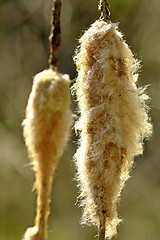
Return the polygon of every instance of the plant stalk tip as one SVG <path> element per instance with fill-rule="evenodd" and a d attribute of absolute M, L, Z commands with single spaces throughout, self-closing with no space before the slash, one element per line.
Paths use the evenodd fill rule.
<path fill-rule="evenodd" d="M 100 19 L 107 20 L 111 19 L 110 18 L 110 13 L 111 15 L 110 10 L 110 5 L 109 5 L 107 0 L 100 0 L 99 2 L 98 9 L 101 13 Z"/>
<path fill-rule="evenodd" d="M 51 28 L 49 40 L 50 42 L 50 50 L 49 63 L 49 67 L 54 70 L 57 71 L 59 63 L 58 56 L 58 52 L 60 47 L 61 39 L 61 28 L 60 23 L 61 11 L 62 1 L 60 0 L 53 0 L 53 5 L 51 13 Z"/>

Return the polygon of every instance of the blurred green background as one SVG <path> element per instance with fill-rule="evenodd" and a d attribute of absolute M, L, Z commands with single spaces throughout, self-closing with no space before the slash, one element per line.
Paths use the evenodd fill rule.
<path fill-rule="evenodd" d="M 33 76 L 47 67 L 48 63 L 49 48 L 48 39 L 50 28 L 50 18 L 51 0 L 0 0 L 0 240 L 16 240 L 21 238 L 27 227 L 33 226 L 35 213 L 35 193 L 31 192 L 34 180 L 34 175 L 30 168 L 24 143 L 21 124 L 23 120 L 28 97 L 31 90 Z M 160 32 L 160 0 L 110 0 L 111 10 L 111 21 L 120 22 L 120 28 L 132 50 L 142 62 L 142 70 L 138 85 L 146 85 L 151 84 L 148 90 L 151 99 L 150 103 L 152 120 L 154 125 L 154 134 L 151 140 L 146 143 L 143 157 L 136 158 L 132 175 L 122 193 L 121 201 L 118 210 L 124 221 L 118 228 L 118 234 L 114 239 L 121 240 L 160 240 L 160 234 L 160 146 Z M 82 210 L 76 206 L 77 190 L 76 183 L 74 179 L 75 171 L 71 156 L 75 153 L 76 141 L 73 131 L 71 141 L 57 169 L 52 193 L 51 214 L 49 218 L 49 239 L 61 240 L 80 239 L 86 240 L 95 239 L 96 227 L 80 227 L 79 222 Z M 60 52 L 60 65 L 59 70 L 63 73 L 68 73 L 72 79 L 76 79 L 76 73 L 72 58 L 82 32 L 90 26 L 99 16 L 97 9 L 97 0 L 63 0 L 62 23 L 62 44 Z M 72 108 L 76 108 L 75 103 Z"/>

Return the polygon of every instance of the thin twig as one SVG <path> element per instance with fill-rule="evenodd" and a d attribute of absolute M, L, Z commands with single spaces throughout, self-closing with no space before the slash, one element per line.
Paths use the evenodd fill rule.
<path fill-rule="evenodd" d="M 105 236 L 106 226 L 106 220 L 105 215 L 101 216 L 100 218 L 99 231 L 98 236 L 98 240 L 105 240 Z"/>
<path fill-rule="evenodd" d="M 109 20 L 110 18 L 110 11 L 109 9 L 110 7 L 107 0 L 100 0 L 99 3 L 98 8 L 101 13 L 101 14 L 100 18 L 102 19 Z M 98 232 L 99 230 L 98 235 L 98 240 L 105 240 L 106 224 L 106 218 L 104 214 L 101 216 L 100 217 L 99 229 Z"/>
<path fill-rule="evenodd" d="M 107 0 L 100 0 L 99 3 L 98 8 L 101 13 L 101 14 L 100 18 L 108 20 L 110 19 L 110 10 L 109 9 L 110 7 Z"/>
<path fill-rule="evenodd" d="M 49 67 L 54 70 L 57 71 L 58 66 L 59 62 L 58 57 L 58 52 L 60 47 L 61 39 L 61 28 L 60 24 L 61 10 L 61 0 L 53 0 L 52 14 L 51 23 L 51 30 L 49 39 L 50 41 L 50 52 L 49 63 Z"/>

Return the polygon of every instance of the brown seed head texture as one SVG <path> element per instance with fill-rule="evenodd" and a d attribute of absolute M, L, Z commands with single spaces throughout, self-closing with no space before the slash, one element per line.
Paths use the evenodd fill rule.
<path fill-rule="evenodd" d="M 133 157 L 143 152 L 143 139 L 149 137 L 152 131 L 152 126 L 149 119 L 145 102 L 149 98 L 144 92 L 146 88 L 137 88 L 136 83 L 138 76 L 137 72 L 139 65 L 128 46 L 123 39 L 121 34 L 117 29 L 117 24 L 104 22 L 103 20 L 97 20 L 84 34 L 80 40 L 80 48 L 75 59 L 78 72 L 78 77 L 75 86 L 81 115 L 79 120 L 76 124 L 75 128 L 80 131 L 80 146 L 76 153 L 75 158 L 81 190 L 82 204 L 84 208 L 83 219 L 83 223 L 92 223 L 98 226 L 104 221 L 106 228 L 106 237 L 110 238 L 116 234 L 116 227 L 120 220 L 117 215 L 117 204 L 120 194 L 125 182 L 129 177 L 130 171 L 133 164 Z"/>
<path fill-rule="evenodd" d="M 72 122 L 72 118 L 70 108 L 70 94 L 69 87 L 70 83 L 69 76 L 60 74 L 49 69 L 40 73 L 35 76 L 32 89 L 26 110 L 26 117 L 23 123 L 24 129 L 24 136 L 29 155 L 32 160 L 33 169 L 36 175 L 35 189 L 37 190 L 37 212 L 35 224 L 35 227 L 28 229 L 24 238 L 26 240 L 42 240 L 46 239 L 47 220 L 49 213 L 49 206 L 51 189 L 54 173 L 59 159 L 63 153 L 69 136 L 69 132 Z"/>

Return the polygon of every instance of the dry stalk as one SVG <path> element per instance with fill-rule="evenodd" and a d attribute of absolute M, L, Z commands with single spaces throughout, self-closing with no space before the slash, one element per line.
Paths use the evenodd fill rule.
<path fill-rule="evenodd" d="M 58 66 L 59 62 L 58 57 L 58 52 L 60 47 L 61 39 L 61 28 L 60 24 L 61 10 L 61 4 L 62 6 L 61 0 L 53 0 L 52 14 L 51 21 L 51 31 L 49 39 L 50 41 L 50 51 L 49 64 L 50 68 L 56 71 L 57 71 Z"/>
<path fill-rule="evenodd" d="M 109 20 L 110 16 L 110 12 L 109 7 L 110 7 L 107 0 L 100 0 L 99 3 L 98 8 L 101 13 L 101 17 L 99 18 Z"/>

